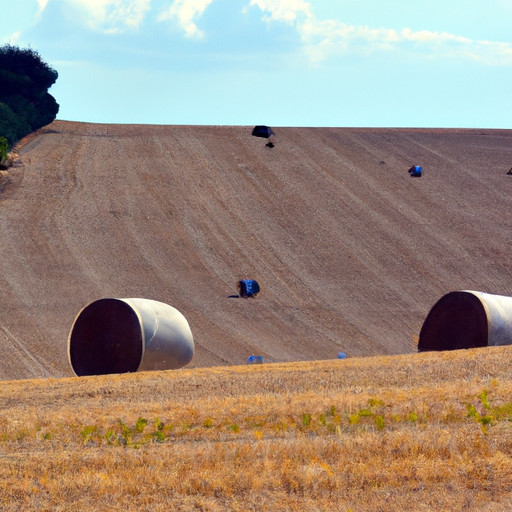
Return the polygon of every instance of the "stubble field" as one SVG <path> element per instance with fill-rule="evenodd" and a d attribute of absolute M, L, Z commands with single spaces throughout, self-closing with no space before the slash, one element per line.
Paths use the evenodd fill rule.
<path fill-rule="evenodd" d="M 0 503 L 2 510 L 160 511 L 225 510 L 309 511 L 454 510 L 510 510 L 512 485 L 512 383 L 508 347 L 438 353 L 372 357 L 343 360 L 236 366 L 97 377 L 2 382 L 0 386 Z"/>

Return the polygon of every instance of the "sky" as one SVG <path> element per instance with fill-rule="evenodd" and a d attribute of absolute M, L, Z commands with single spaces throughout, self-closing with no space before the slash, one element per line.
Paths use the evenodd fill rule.
<path fill-rule="evenodd" d="M 60 105 L 58 119 L 83 122 L 206 125 L 254 125 L 287 126 L 495 128 L 512 129 L 512 0 L 68 0 L 0 0 L 0 43 L 34 49 L 60 75 L 50 91 Z"/>

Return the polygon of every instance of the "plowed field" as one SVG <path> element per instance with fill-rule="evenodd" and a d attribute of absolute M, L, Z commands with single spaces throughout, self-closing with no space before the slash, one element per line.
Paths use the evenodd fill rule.
<path fill-rule="evenodd" d="M 81 308 L 96 299 L 142 297 L 165 302 L 179 309 L 187 318 L 195 338 L 196 353 L 190 367 L 243 364 L 251 354 L 261 354 L 266 362 L 331 359 L 343 350 L 350 357 L 415 352 L 418 333 L 431 306 L 449 290 L 469 289 L 512 296 L 512 274 L 509 254 L 512 243 L 512 176 L 506 175 L 512 164 L 512 130 L 469 130 L 322 128 L 276 128 L 276 147 L 265 147 L 265 140 L 251 136 L 252 127 L 108 125 L 56 121 L 19 145 L 19 164 L 9 170 L 10 181 L 0 193 L 0 380 L 72 375 L 66 352 L 68 331 Z M 253 299 L 235 298 L 238 279 L 258 279 L 262 292 Z M 411 178 L 407 171 L 412 164 L 423 165 L 423 177 Z"/>

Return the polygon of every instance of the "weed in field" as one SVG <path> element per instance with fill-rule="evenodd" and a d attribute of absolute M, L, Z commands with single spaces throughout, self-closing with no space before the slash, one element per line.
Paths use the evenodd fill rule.
<path fill-rule="evenodd" d="M 491 408 L 488 399 L 488 392 L 485 388 L 478 396 L 482 405 L 484 409 L 488 410 Z"/>
<path fill-rule="evenodd" d="M 109 446 L 110 445 L 111 446 L 116 444 L 117 442 L 117 437 L 116 433 L 112 430 L 108 430 L 105 436 L 106 439 Z"/>
<path fill-rule="evenodd" d="M 482 433 L 487 434 L 487 427 L 495 424 L 496 422 L 495 414 L 499 411 L 500 408 L 492 408 L 488 400 L 488 392 L 485 388 L 478 396 L 480 403 L 485 412 L 483 414 L 478 411 L 476 407 L 472 404 L 467 404 L 467 417 L 473 418 L 477 422 L 481 424 Z"/>
<path fill-rule="evenodd" d="M 135 431 L 138 433 L 143 433 L 147 425 L 147 419 L 140 417 L 137 421 L 135 425 Z"/>
<path fill-rule="evenodd" d="M 373 424 L 378 430 L 382 430 L 386 425 L 383 414 L 381 414 L 381 410 L 384 404 L 383 401 L 372 398 L 370 398 L 367 402 L 368 407 L 364 407 L 355 413 L 349 414 L 347 418 L 348 424 L 353 426 L 361 424 L 362 425 L 370 425 L 369 420 L 373 420 Z M 392 421 L 396 423 L 403 421 L 401 416 L 396 414 L 391 414 Z"/>
<path fill-rule="evenodd" d="M 44 441 L 49 440 L 70 444 L 75 439 L 88 446 L 100 446 L 105 442 L 110 446 L 117 446 L 137 448 L 150 444 L 172 442 L 178 438 L 189 439 L 218 439 L 220 427 L 229 432 L 252 438 L 257 441 L 276 436 L 280 437 L 297 431 L 319 437 L 332 435 L 341 436 L 348 432 L 362 431 L 377 432 L 400 429 L 402 425 L 419 426 L 423 429 L 431 422 L 447 425 L 461 424 L 469 419 L 478 423 L 484 434 L 500 421 L 512 421 L 512 401 L 501 405 L 495 405 L 491 403 L 489 392 L 485 389 L 475 395 L 475 402 L 463 404 L 449 403 L 445 409 L 436 408 L 428 412 L 428 408 L 423 403 L 423 410 L 419 412 L 412 410 L 397 410 L 397 405 L 389 404 L 385 405 L 382 400 L 371 398 L 355 412 L 339 412 L 337 407 L 333 405 L 324 408 L 322 412 L 304 412 L 298 415 L 293 415 L 288 412 L 283 415 L 274 412 L 269 416 L 245 416 L 222 421 L 216 430 L 212 416 L 201 417 L 196 411 L 191 418 L 181 416 L 176 429 L 171 422 L 167 425 L 157 417 L 152 421 L 141 415 L 133 424 L 121 418 L 111 424 L 91 423 L 81 426 L 72 422 L 67 425 L 60 422 L 58 428 L 50 430 L 46 423 L 44 430 L 38 421 L 34 427 L 18 424 L 18 428 L 14 428 L 6 422 L 0 427 L 0 443 L 7 443 L 11 442 L 24 443 L 27 439 Z"/>
<path fill-rule="evenodd" d="M 357 413 L 353 413 L 355 414 L 350 414 L 348 418 L 348 421 L 350 425 L 357 425 L 355 424 L 359 423 L 360 415 Z"/>
<path fill-rule="evenodd" d="M 120 419 L 119 418 L 118 422 L 121 429 L 121 436 L 120 440 L 122 445 L 126 446 L 131 444 L 132 440 L 132 430 Z"/>
<path fill-rule="evenodd" d="M 418 416 L 417 413 L 413 412 L 409 412 L 407 418 L 408 421 L 414 424 L 416 424 L 418 420 Z"/>
<path fill-rule="evenodd" d="M 289 430 L 289 426 L 287 422 L 283 420 L 284 421 L 282 421 L 275 423 L 273 427 L 276 432 L 285 432 Z"/>
<path fill-rule="evenodd" d="M 385 421 L 382 415 L 376 415 L 374 418 L 374 422 L 376 427 L 379 431 L 384 429 L 385 425 Z"/>
<path fill-rule="evenodd" d="M 163 443 L 165 440 L 165 435 L 163 431 L 162 430 L 158 430 L 154 432 L 153 431 L 152 437 L 153 441 L 157 443 Z"/>
<path fill-rule="evenodd" d="M 312 419 L 312 415 L 307 413 L 303 413 L 302 416 L 302 425 L 305 427 L 309 427 L 311 423 Z"/>
<path fill-rule="evenodd" d="M 91 440 L 92 436 L 97 433 L 98 430 L 96 426 L 91 425 L 83 428 L 80 433 L 81 436 L 84 444 L 88 444 Z"/>

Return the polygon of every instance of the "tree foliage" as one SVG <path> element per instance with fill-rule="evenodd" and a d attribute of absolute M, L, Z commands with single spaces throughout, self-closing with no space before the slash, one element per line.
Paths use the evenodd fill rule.
<path fill-rule="evenodd" d="M 4 137 L 0 137 L 0 162 L 1 162 L 6 159 L 7 159 L 8 153 L 9 148 L 7 139 Z"/>
<path fill-rule="evenodd" d="M 10 145 L 30 133 L 52 122 L 58 113 L 59 106 L 53 96 L 48 93 L 48 89 L 54 84 L 58 77 L 58 73 L 41 59 L 40 55 L 32 49 L 24 49 L 8 44 L 0 47 L 0 136 L 5 137 Z"/>

